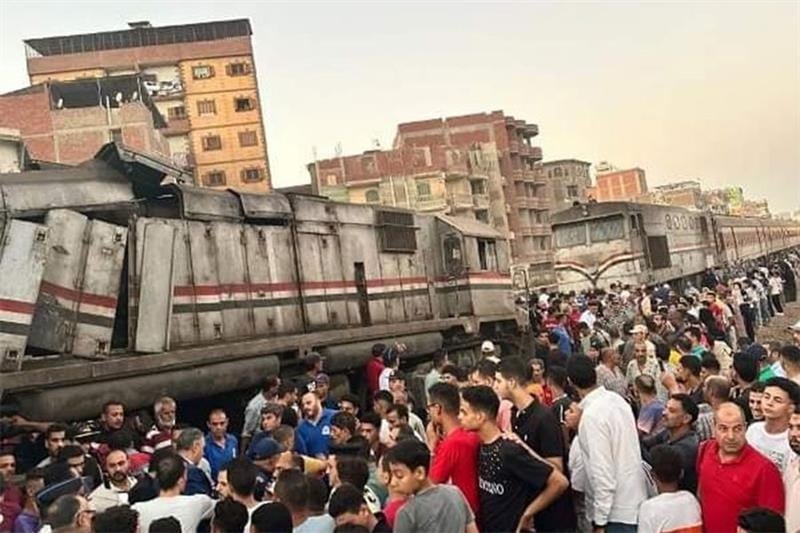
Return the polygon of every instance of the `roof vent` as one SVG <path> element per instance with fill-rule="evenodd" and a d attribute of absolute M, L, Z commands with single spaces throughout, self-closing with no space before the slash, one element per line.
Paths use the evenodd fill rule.
<path fill-rule="evenodd" d="M 129 28 L 134 29 L 148 28 L 152 28 L 152 24 L 148 21 L 136 21 L 134 22 L 128 22 L 128 24 Z"/>

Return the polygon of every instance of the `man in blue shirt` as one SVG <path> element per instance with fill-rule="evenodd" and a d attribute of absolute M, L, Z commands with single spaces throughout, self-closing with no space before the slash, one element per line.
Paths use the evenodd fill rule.
<path fill-rule="evenodd" d="M 560 313 L 556 316 L 557 324 L 552 331 L 558 338 L 558 346 L 560 351 L 568 356 L 572 354 L 572 345 L 570 336 L 567 329 L 568 316 L 564 313 Z"/>
<path fill-rule="evenodd" d="M 311 386 L 303 395 L 301 399 L 301 405 L 304 418 L 298 426 L 297 432 L 305 444 L 309 455 L 325 459 L 329 451 L 330 429 L 331 419 L 337 411 L 322 407 L 320 399 Z"/>
<path fill-rule="evenodd" d="M 217 479 L 218 473 L 222 467 L 236 457 L 238 446 L 238 441 L 236 437 L 227 432 L 229 422 L 226 413 L 221 409 L 213 409 L 209 415 L 207 426 L 209 431 L 205 438 L 204 455 L 210 466 L 212 480 L 216 483 Z"/>

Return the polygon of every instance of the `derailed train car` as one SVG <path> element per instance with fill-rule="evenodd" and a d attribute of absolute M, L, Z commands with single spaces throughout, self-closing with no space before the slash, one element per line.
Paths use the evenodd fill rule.
<path fill-rule="evenodd" d="M 708 268 L 758 258 L 800 246 L 800 225 L 796 222 L 743 217 L 721 216 L 670 206 L 621 202 L 604 202 L 573 206 L 552 216 L 556 271 L 559 288 L 563 290 L 580 290 L 607 286 L 614 283 L 633 286 L 695 279 Z"/>
<path fill-rule="evenodd" d="M 28 416 L 44 419 L 69 419 L 90 416 L 105 399 L 116 397 L 132 407 L 146 405 L 163 392 L 185 399 L 253 387 L 267 374 L 292 374 L 300 357 L 312 349 L 326 355 L 326 371 L 336 374 L 364 365 L 373 342 L 404 342 L 412 354 L 427 354 L 441 346 L 516 329 L 507 251 L 502 234 L 477 221 L 440 216 L 427 216 L 396 209 L 336 203 L 318 197 L 249 194 L 196 188 L 180 183 L 187 176 L 160 161 L 109 143 L 92 161 L 78 167 L 0 176 L 0 231 L 0 354 L 3 402 L 16 402 Z"/>

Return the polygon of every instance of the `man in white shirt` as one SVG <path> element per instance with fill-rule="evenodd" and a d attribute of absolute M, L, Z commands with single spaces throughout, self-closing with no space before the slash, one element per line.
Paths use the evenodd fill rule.
<path fill-rule="evenodd" d="M 789 435 L 789 443 L 794 455 L 789 460 L 783 475 L 786 502 L 785 511 L 786 531 L 800 531 L 800 505 L 796 505 L 800 500 L 800 404 L 795 409 L 790 420 Z"/>
<path fill-rule="evenodd" d="M 107 476 L 107 481 L 96 488 L 88 497 L 94 508 L 98 512 L 102 512 L 110 507 L 128 504 L 128 493 L 135 484 L 137 480 L 129 475 L 130 466 L 127 453 L 123 450 L 112 450 L 107 455 L 104 463 Z"/>
<path fill-rule="evenodd" d="M 587 356 L 573 355 L 567 362 L 567 372 L 570 380 L 577 390 L 581 398 L 580 408 L 582 412 L 578 430 L 578 439 L 585 470 L 585 485 L 587 514 L 595 530 L 610 528 L 621 531 L 635 531 L 639 506 L 648 497 L 636 425 L 630 405 L 620 396 L 598 385 L 594 364 Z"/>
<path fill-rule="evenodd" d="M 202 521 L 211 518 L 215 501 L 204 494 L 186 495 L 181 494 L 185 487 L 187 481 L 185 461 L 177 454 L 171 454 L 159 460 L 156 466 L 158 483 L 160 488 L 159 496 L 155 499 L 135 504 L 131 507 L 139 513 L 139 526 L 141 531 L 148 531 L 151 522 L 164 517 L 174 517 L 180 522 L 183 533 L 194 533 Z"/>
<path fill-rule="evenodd" d="M 800 386 L 786 378 L 773 377 L 766 382 L 761 404 L 764 421 L 751 424 L 747 430 L 746 435 L 747 442 L 763 455 L 772 461 L 781 473 L 785 472 L 787 464 L 793 453 L 789 445 L 789 422 L 796 405 L 800 404 Z"/>
<path fill-rule="evenodd" d="M 590 330 L 593 330 L 597 317 L 599 306 L 598 302 L 596 300 L 592 300 L 588 302 L 587 309 L 580 315 L 579 322 L 586 323 Z"/>
<path fill-rule="evenodd" d="M 681 466 L 681 456 L 677 449 L 668 445 L 658 445 L 650 450 L 650 460 L 653 475 L 658 491 L 658 495 L 645 501 L 639 509 L 638 522 L 638 533 L 664 533 L 680 531 L 682 533 L 702 533 L 702 520 L 701 509 L 698 501 L 692 493 L 684 490 L 678 490 L 678 486 L 683 473 Z"/>

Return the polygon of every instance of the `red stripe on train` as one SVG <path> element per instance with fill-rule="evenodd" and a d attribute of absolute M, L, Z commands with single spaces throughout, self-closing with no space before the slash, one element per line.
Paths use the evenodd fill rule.
<path fill-rule="evenodd" d="M 31 315 L 35 309 L 35 304 L 18 300 L 4 299 L 0 299 L 0 311 Z"/>
<path fill-rule="evenodd" d="M 117 297 L 106 296 L 87 293 L 61 286 L 43 280 L 41 283 L 40 292 L 75 302 L 79 302 L 100 307 L 104 307 L 112 309 L 116 309 L 117 303 Z"/>

